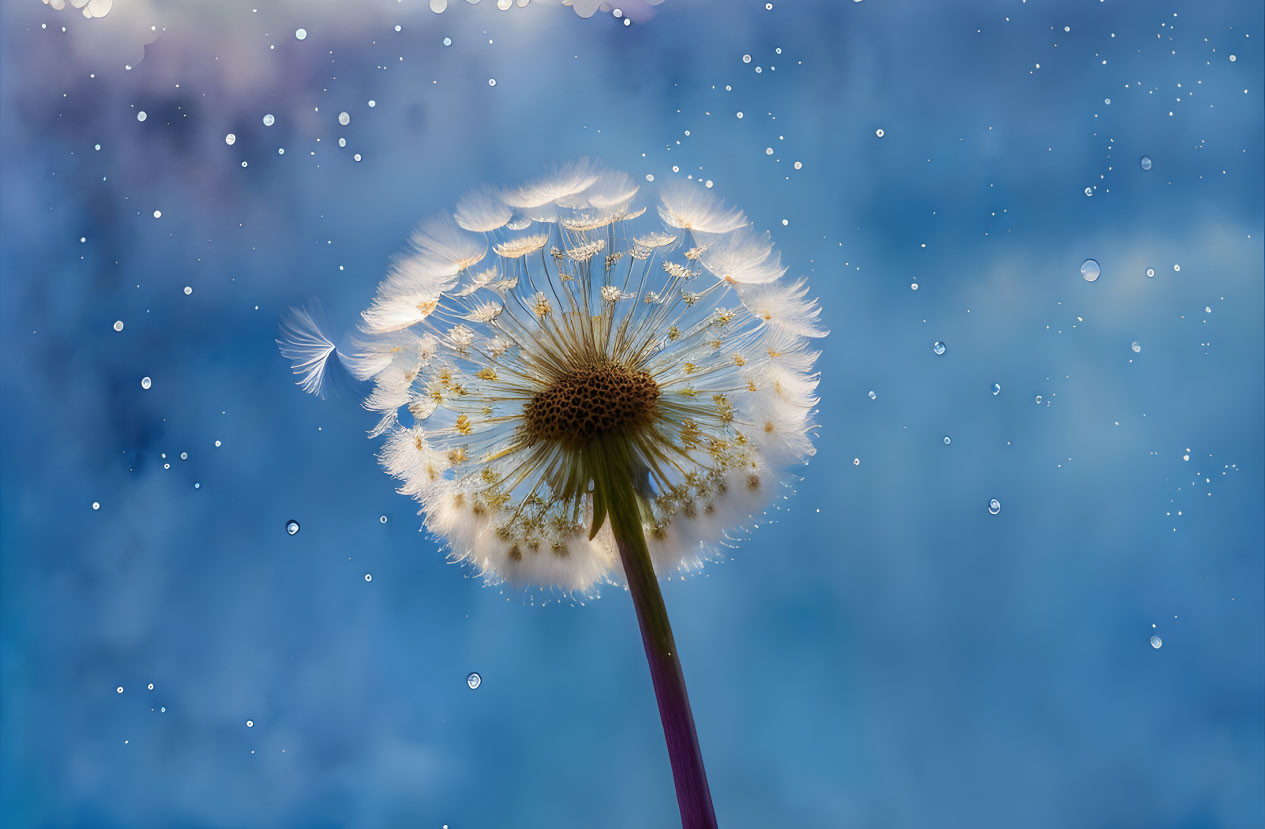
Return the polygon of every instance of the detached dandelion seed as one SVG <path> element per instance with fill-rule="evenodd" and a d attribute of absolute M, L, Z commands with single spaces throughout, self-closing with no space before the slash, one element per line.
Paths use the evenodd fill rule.
<path fill-rule="evenodd" d="M 280 344 L 304 390 L 319 395 L 332 357 L 373 387 L 363 405 L 380 416 L 370 436 L 385 436 L 380 462 L 421 505 L 426 527 L 486 581 L 594 596 L 605 584 L 626 585 L 635 605 L 662 719 L 684 824 L 690 828 L 716 825 L 678 656 L 656 577 L 699 569 L 718 543 L 736 541 L 793 479 L 792 470 L 812 455 L 817 379 L 812 339 L 826 335 L 804 279 L 788 277 L 768 233 L 753 232 L 744 214 L 697 184 L 664 185 L 654 211 L 638 205 L 639 186 L 630 175 L 581 159 L 517 187 L 477 189 L 459 201 L 455 211 L 423 222 L 382 283 L 347 347 L 335 346 L 306 311 L 295 310 L 284 324 Z"/>

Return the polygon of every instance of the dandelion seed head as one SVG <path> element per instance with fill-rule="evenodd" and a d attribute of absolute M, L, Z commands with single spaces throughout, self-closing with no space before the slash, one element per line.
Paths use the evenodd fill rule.
<path fill-rule="evenodd" d="M 643 195 L 631 176 L 581 159 L 514 188 L 481 188 L 460 200 L 454 213 L 425 221 L 391 267 L 345 349 L 321 334 L 311 316 L 296 312 L 283 327 L 281 345 L 305 390 L 319 392 L 327 362 L 336 357 L 355 376 L 373 383 L 363 406 L 379 415 L 370 436 L 383 437 L 380 462 L 420 504 L 426 529 L 447 543 L 450 559 L 467 564 L 490 582 L 540 586 L 589 595 L 623 578 L 616 546 L 598 491 L 602 476 L 621 469 L 633 481 L 652 562 L 659 576 L 700 567 L 717 545 L 731 546 L 789 484 L 793 469 L 812 455 L 817 378 L 812 338 L 821 337 L 820 310 L 803 279 L 788 277 L 769 236 L 751 231 L 744 214 L 701 186 L 676 183 L 664 187 L 652 212 L 635 202 Z"/>

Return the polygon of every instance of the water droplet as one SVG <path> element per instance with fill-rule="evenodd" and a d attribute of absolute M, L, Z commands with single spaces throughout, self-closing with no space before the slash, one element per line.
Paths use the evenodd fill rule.
<path fill-rule="evenodd" d="M 1099 278 L 1101 271 L 1099 263 L 1093 259 L 1085 259 L 1080 267 L 1080 272 L 1086 282 L 1094 282 Z"/>
<path fill-rule="evenodd" d="M 92 508 L 95 512 L 96 511 L 100 509 L 100 506 L 99 502 L 95 501 L 92 504 Z"/>
<path fill-rule="evenodd" d="M 338 121 L 341 125 L 345 126 L 349 124 L 350 120 L 350 116 L 348 112 L 344 111 L 338 115 Z"/>
<path fill-rule="evenodd" d="M 946 445 L 950 445 L 952 441 L 950 436 L 946 435 L 943 439 L 943 443 Z"/>
<path fill-rule="evenodd" d="M 236 141 L 236 136 L 232 133 L 228 133 L 225 137 L 225 143 L 230 146 L 234 145 Z"/>
<path fill-rule="evenodd" d="M 116 689 L 116 693 L 121 694 L 125 691 L 123 686 L 118 686 Z"/>
<path fill-rule="evenodd" d="M 798 170 L 802 169 L 802 162 L 798 161 L 797 161 L 793 163 L 794 170 Z"/>
<path fill-rule="evenodd" d="M 477 672 L 470 672 L 466 678 L 466 682 L 469 688 L 472 690 L 479 688 L 482 681 L 481 675 Z"/>
<path fill-rule="evenodd" d="M 854 457 L 853 462 L 852 462 L 854 466 L 859 466 L 861 463 L 861 459 L 860 461 L 859 457 Z"/>
<path fill-rule="evenodd" d="M 149 691 L 154 689 L 154 685 L 153 683 L 149 683 L 147 687 Z"/>
<path fill-rule="evenodd" d="M 933 343 L 932 349 L 934 354 L 938 356 L 944 355 L 946 351 L 946 347 L 944 343 L 939 341 Z"/>
<path fill-rule="evenodd" d="M 495 87 L 496 85 L 496 80 L 493 78 L 489 78 L 488 83 L 489 87 Z"/>
<path fill-rule="evenodd" d="M 362 155 L 359 153 L 357 153 L 353 155 L 353 160 L 356 162 L 360 162 L 362 159 Z"/>
<path fill-rule="evenodd" d="M 742 62 L 745 64 L 749 64 L 752 59 L 751 55 L 745 53 L 742 57 Z"/>
<path fill-rule="evenodd" d="M 871 400 L 875 400 L 877 397 L 877 395 L 875 391 L 871 390 L 870 392 L 869 390 L 868 396 Z"/>
<path fill-rule="evenodd" d="M 249 729 L 254 727 L 254 721 L 249 719 L 246 721 L 246 725 Z"/>
<path fill-rule="evenodd" d="M 295 32 L 295 38 L 300 41 L 305 40 L 308 34 L 307 30 L 304 28 L 298 28 Z"/>
<path fill-rule="evenodd" d="M 1085 196 L 1089 197 L 1093 197 L 1093 191 L 1092 187 L 1085 187 L 1084 192 Z"/>
<path fill-rule="evenodd" d="M 1154 278 L 1155 274 L 1154 268 L 1148 267 L 1145 271 L 1145 276 L 1148 278 Z"/>
<path fill-rule="evenodd" d="M 993 515 L 997 515 L 1001 510 L 1001 504 L 999 500 L 994 498 L 988 502 L 988 512 Z"/>
<path fill-rule="evenodd" d="M 368 573 L 366 573 L 364 579 L 367 583 L 372 581 L 372 575 Z"/>
<path fill-rule="evenodd" d="M 880 138 L 884 137 L 885 133 L 883 129 L 879 128 L 880 129 L 877 129 L 875 134 L 879 138 Z"/>
<path fill-rule="evenodd" d="M 161 219 L 162 214 L 161 210 L 154 210 L 153 213 L 153 218 L 157 219 Z"/>
<path fill-rule="evenodd" d="M 186 296 L 191 295 L 193 290 L 191 286 L 185 286 L 184 290 L 183 291 Z"/>
<path fill-rule="evenodd" d="M 1137 341 L 1133 341 L 1131 345 L 1132 352 L 1139 353 L 1141 350 L 1141 346 Z"/>
<path fill-rule="evenodd" d="M 444 47 L 449 47 L 452 45 L 452 41 L 450 37 L 444 37 L 442 42 Z"/>
<path fill-rule="evenodd" d="M 124 322 L 121 320 L 116 320 L 113 326 L 113 331 L 119 332 L 123 331 L 124 327 Z"/>
<path fill-rule="evenodd" d="M 1233 54 L 1232 53 L 1229 57 L 1229 61 L 1232 62 L 1236 62 L 1237 60 L 1237 56 Z"/>
<path fill-rule="evenodd" d="M 1174 272 L 1180 272 L 1181 268 L 1180 264 L 1174 264 L 1173 268 Z"/>
<path fill-rule="evenodd" d="M 1150 157 L 1145 155 L 1140 158 L 1139 164 L 1140 168 L 1144 171 L 1150 171 L 1152 168 L 1152 161 Z"/>
<path fill-rule="evenodd" d="M 1042 402 L 1042 395 L 1036 394 L 1034 397 L 1035 404 L 1040 405 Z"/>
<path fill-rule="evenodd" d="M 139 122 L 144 122 L 147 117 L 147 113 L 143 110 L 138 112 L 136 117 Z"/>
<path fill-rule="evenodd" d="M 1162 639 L 1158 635 L 1154 635 L 1150 637 L 1150 644 L 1153 649 L 1159 649 L 1162 647 L 1163 643 Z"/>
<path fill-rule="evenodd" d="M 388 517 L 385 515 L 381 515 L 379 519 L 380 523 L 384 524 L 388 523 Z"/>
<path fill-rule="evenodd" d="M 298 533 L 300 529 L 300 525 L 298 521 L 291 519 L 286 522 L 285 527 L 285 531 L 292 536 Z"/>
<path fill-rule="evenodd" d="M 144 376 L 141 380 L 140 384 L 143 390 L 147 390 L 151 388 L 152 382 L 151 378 L 148 376 Z"/>
<path fill-rule="evenodd" d="M 262 119 L 263 124 L 268 127 L 274 125 L 276 119 L 273 114 L 269 113 L 264 115 Z"/>
<path fill-rule="evenodd" d="M 992 392 L 993 396 L 998 396 L 1001 392 L 1001 388 L 1000 384 L 994 383 L 992 387 Z"/>

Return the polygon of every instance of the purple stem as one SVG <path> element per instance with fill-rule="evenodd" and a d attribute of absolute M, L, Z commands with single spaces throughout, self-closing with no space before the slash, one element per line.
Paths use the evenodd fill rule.
<path fill-rule="evenodd" d="M 612 525 L 641 631 L 644 647 L 659 708 L 677 795 L 683 829 L 715 829 L 717 824 L 684 678 L 663 599 L 648 551 L 634 492 L 626 477 L 612 485 L 613 492 L 608 506 Z"/>

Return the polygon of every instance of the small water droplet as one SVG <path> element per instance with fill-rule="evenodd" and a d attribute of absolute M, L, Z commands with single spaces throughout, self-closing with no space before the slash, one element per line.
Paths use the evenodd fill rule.
<path fill-rule="evenodd" d="M 944 355 L 946 351 L 946 347 L 944 343 L 939 341 L 933 343 L 932 349 L 934 354 L 938 356 Z"/>
<path fill-rule="evenodd" d="M 293 519 L 291 519 L 286 522 L 285 527 L 286 533 L 292 536 L 297 534 L 300 530 L 300 525 L 298 521 Z"/>
<path fill-rule="evenodd" d="M 880 128 L 876 130 L 876 137 L 880 138 L 884 137 L 885 133 L 885 131 L 881 128 Z"/>
<path fill-rule="evenodd" d="M 345 126 L 350 123 L 350 116 L 348 112 L 344 111 L 338 115 L 338 121 L 341 125 Z"/>
<path fill-rule="evenodd" d="M 1093 259 L 1085 259 L 1080 268 L 1080 272 L 1086 282 L 1094 282 L 1099 278 L 1101 271 L 1099 263 Z"/>
<path fill-rule="evenodd" d="M 1041 394 L 1036 394 L 1034 397 L 1035 404 L 1040 405 L 1043 399 Z"/>
<path fill-rule="evenodd" d="M 444 47 L 449 47 L 452 45 L 452 41 L 450 37 L 444 37 L 442 42 Z"/>
<path fill-rule="evenodd" d="M 298 28 L 295 32 L 295 38 L 300 41 L 305 40 L 308 34 L 307 30 L 304 28 Z"/>
<path fill-rule="evenodd" d="M 192 294 L 193 290 L 191 286 L 185 286 L 183 290 L 184 294 L 187 296 Z"/>
<path fill-rule="evenodd" d="M 868 396 L 870 400 L 876 400 L 877 396 L 876 392 L 872 390 L 868 392 Z"/>
<path fill-rule="evenodd" d="M 155 219 L 159 219 L 163 216 L 161 210 L 154 210 L 153 212 L 153 216 Z"/>
<path fill-rule="evenodd" d="M 999 395 L 1001 392 L 1001 388 L 1000 384 L 994 383 L 992 387 L 992 395 L 995 396 Z"/>
<path fill-rule="evenodd" d="M 488 83 L 489 87 L 495 87 L 497 82 L 494 78 L 489 78 Z"/>
<path fill-rule="evenodd" d="M 1181 268 L 1180 264 L 1174 264 L 1173 268 L 1174 272 L 1180 272 Z"/>
<path fill-rule="evenodd" d="M 149 690 L 153 690 L 154 688 L 154 684 L 152 683 L 148 683 L 147 689 Z"/>
<path fill-rule="evenodd" d="M 943 443 L 946 445 L 950 445 L 952 441 L 950 436 L 946 435 L 943 439 Z"/>
<path fill-rule="evenodd" d="M 1154 635 L 1150 637 L 1150 644 L 1153 649 L 1159 649 L 1162 647 L 1163 643 L 1162 639 L 1158 635 Z"/>
<path fill-rule="evenodd" d="M 1138 341 L 1133 341 L 1131 345 L 1132 351 L 1136 353 L 1140 353 L 1141 347 Z"/>
<path fill-rule="evenodd" d="M 997 515 L 1001 510 L 1001 504 L 999 500 L 994 498 L 988 502 L 988 512 L 993 515 Z"/>
<path fill-rule="evenodd" d="M 116 320 L 113 326 L 113 331 L 119 332 L 123 331 L 124 327 L 124 322 L 121 320 Z"/>
<path fill-rule="evenodd" d="M 385 515 L 381 515 L 379 519 L 380 523 L 384 524 L 388 523 L 388 517 Z"/>
<path fill-rule="evenodd" d="M 860 461 L 859 457 L 854 457 L 853 462 L 852 462 L 854 466 L 859 466 L 861 463 L 861 459 Z"/>
<path fill-rule="evenodd" d="M 140 384 L 143 390 L 149 390 L 152 385 L 152 381 L 150 377 L 146 376 L 141 379 Z"/>
<path fill-rule="evenodd" d="M 469 688 L 472 690 L 479 688 L 482 681 L 481 675 L 477 672 L 470 672 L 466 678 L 466 682 Z"/>
<path fill-rule="evenodd" d="M 1148 278 L 1154 278 L 1155 274 L 1154 268 L 1147 267 L 1145 271 L 1145 276 Z"/>
<path fill-rule="evenodd" d="M 275 124 L 275 116 L 270 113 L 264 115 L 262 119 L 263 124 L 269 127 Z"/>
<path fill-rule="evenodd" d="M 234 145 L 236 141 L 236 136 L 232 133 L 228 133 L 225 137 L 225 143 L 230 146 Z"/>
<path fill-rule="evenodd" d="M 100 509 L 100 506 L 99 502 L 95 501 L 92 504 L 92 508 L 95 512 L 96 511 Z"/>
<path fill-rule="evenodd" d="M 745 65 L 751 63 L 752 58 L 750 54 L 744 54 L 742 57 L 742 61 Z"/>
<path fill-rule="evenodd" d="M 116 689 L 116 693 L 121 694 L 125 691 L 123 686 L 118 686 Z"/>
<path fill-rule="evenodd" d="M 147 113 L 143 110 L 138 112 L 136 117 L 139 122 L 144 122 L 147 117 Z"/>
<path fill-rule="evenodd" d="M 372 580 L 372 574 L 366 573 L 363 579 L 367 582 L 371 582 Z"/>
<path fill-rule="evenodd" d="M 1093 197 L 1093 191 L 1092 187 L 1085 187 L 1084 192 L 1085 196 L 1089 197 Z"/>
<path fill-rule="evenodd" d="M 254 721 L 248 719 L 246 722 L 246 727 L 251 728 L 255 727 L 254 726 Z"/>
<path fill-rule="evenodd" d="M 1152 168 L 1152 161 L 1150 157 L 1145 155 L 1140 158 L 1139 164 L 1140 168 L 1144 171 L 1150 171 Z"/>

